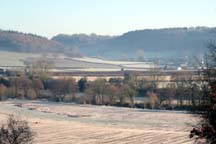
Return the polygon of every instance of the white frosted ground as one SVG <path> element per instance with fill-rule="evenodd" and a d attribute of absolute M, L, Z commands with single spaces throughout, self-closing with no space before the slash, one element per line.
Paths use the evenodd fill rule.
<path fill-rule="evenodd" d="M 4 121 L 9 114 L 19 114 L 30 122 L 30 124 L 34 131 L 37 132 L 35 143 L 42 144 L 48 144 L 50 143 L 55 144 L 59 143 L 70 144 L 76 143 L 83 144 L 108 144 L 132 144 L 139 144 L 143 143 L 148 144 L 191 144 L 195 141 L 188 139 L 189 132 L 192 128 L 192 125 L 196 125 L 200 119 L 199 117 L 185 112 L 167 111 L 158 111 L 137 109 L 121 108 L 102 106 L 81 105 L 60 103 L 36 101 L 22 101 L 14 100 L 12 101 L 0 102 L 0 121 Z"/>

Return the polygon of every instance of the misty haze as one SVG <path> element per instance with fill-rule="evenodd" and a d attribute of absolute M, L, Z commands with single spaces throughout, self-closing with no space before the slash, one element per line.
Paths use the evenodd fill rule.
<path fill-rule="evenodd" d="M 21 1 L 4 0 L 0 1 L 0 15 L 1 19 L 0 26 L 0 144 L 117 144 L 216 144 L 216 138 L 216 23 L 215 19 L 216 13 L 216 2 L 212 0 L 200 1 L 193 0 L 189 1 L 185 0 L 144 1 L 134 0 L 111 0 L 107 1 L 93 0 L 89 1 L 83 0 L 25 0 Z"/>

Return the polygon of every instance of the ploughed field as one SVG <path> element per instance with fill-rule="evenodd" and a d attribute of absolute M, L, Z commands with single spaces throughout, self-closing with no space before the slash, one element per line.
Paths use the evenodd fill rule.
<path fill-rule="evenodd" d="M 168 111 L 145 110 L 139 109 L 122 108 L 105 106 L 82 105 L 61 103 L 42 101 L 31 101 L 9 100 L 11 101 L 0 102 L 0 123 L 5 122 L 8 115 L 11 114 L 17 115 L 23 119 L 27 120 L 32 128 L 37 134 L 35 139 L 35 143 L 40 144 L 132 144 L 143 144 L 141 143 L 150 144 L 189 144 L 194 142 L 194 140 L 188 138 L 189 133 L 192 128 L 200 119 L 198 115 L 187 114 L 186 112 Z"/>

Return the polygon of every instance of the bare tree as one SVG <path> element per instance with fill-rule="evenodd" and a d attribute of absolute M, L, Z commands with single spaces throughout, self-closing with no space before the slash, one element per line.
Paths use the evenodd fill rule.
<path fill-rule="evenodd" d="M 27 90 L 27 98 L 28 98 L 32 100 L 33 100 L 37 99 L 37 95 L 34 89 L 31 88 Z"/>
<path fill-rule="evenodd" d="M 216 143 L 216 43 L 212 42 L 208 45 L 209 50 L 207 54 L 206 55 L 205 61 L 205 65 L 202 72 L 204 78 L 207 83 L 210 89 L 209 93 L 207 90 L 207 95 L 208 99 L 205 98 L 205 102 L 207 99 L 207 103 L 206 101 L 204 107 L 204 112 L 206 112 L 204 116 L 205 121 L 200 125 L 199 124 L 198 128 L 194 128 L 191 132 L 191 137 L 197 136 L 198 139 L 202 138 L 206 138 L 207 139 L 207 143 L 214 144 Z"/>
<path fill-rule="evenodd" d="M 150 104 L 152 109 L 157 108 L 158 108 L 159 104 L 159 99 L 156 93 L 152 92 L 147 92 L 147 96 L 148 96 L 150 100 Z"/>
<path fill-rule="evenodd" d="M 0 101 L 4 99 L 2 98 L 7 95 L 6 94 L 7 87 L 2 84 L 0 84 Z"/>
<path fill-rule="evenodd" d="M 42 56 L 44 57 L 34 59 L 30 62 L 27 62 L 27 69 L 29 70 L 27 70 L 30 75 L 34 77 L 39 77 L 43 79 L 46 79 L 51 75 L 50 70 L 51 69 L 54 67 L 54 61 L 50 59 L 45 56 Z"/>
<path fill-rule="evenodd" d="M 183 106 L 184 102 L 184 100 L 188 100 L 190 97 L 190 93 L 189 93 L 191 89 L 192 83 L 192 73 L 183 71 L 181 71 L 177 72 L 174 76 L 174 79 L 176 83 L 176 97 L 178 105 Z"/>
<path fill-rule="evenodd" d="M 116 96 L 118 95 L 118 90 L 117 86 L 110 84 L 108 85 L 106 85 L 105 88 L 105 93 L 108 97 L 109 100 L 109 104 L 112 105 L 114 104 L 116 100 Z"/>
<path fill-rule="evenodd" d="M 73 99 L 75 93 L 77 89 L 77 86 L 74 79 L 57 79 L 55 80 L 49 80 L 48 83 L 48 88 L 53 94 L 56 101 L 64 101 L 65 98 L 67 94 L 71 94 Z"/>
<path fill-rule="evenodd" d="M 105 100 L 104 102 L 105 87 L 106 81 L 107 80 L 99 78 L 90 84 L 90 88 L 91 88 L 94 95 L 93 99 L 93 103 L 96 104 L 104 104 Z"/>
<path fill-rule="evenodd" d="M 10 116 L 7 122 L 7 124 L 1 126 L 0 133 L 0 143 L 3 144 L 32 144 L 34 139 L 34 135 L 35 135 L 32 131 L 28 125 L 27 121 L 22 120 L 18 119 L 13 116 Z"/>
<path fill-rule="evenodd" d="M 35 91 L 37 96 L 39 96 L 39 91 L 43 89 L 44 89 L 44 87 L 43 82 L 39 79 L 33 79 L 32 82 L 32 87 Z"/>
<path fill-rule="evenodd" d="M 129 84 L 124 84 L 123 87 L 123 95 L 128 98 L 129 98 L 130 102 L 130 106 L 133 107 L 134 107 L 135 101 L 136 90 L 133 88 L 135 87 L 133 87 Z"/>

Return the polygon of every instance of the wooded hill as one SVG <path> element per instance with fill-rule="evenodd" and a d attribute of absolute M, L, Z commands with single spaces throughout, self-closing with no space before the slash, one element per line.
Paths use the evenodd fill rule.
<path fill-rule="evenodd" d="M 122 57 L 134 58 L 143 57 L 148 58 L 155 57 L 159 57 L 166 58 L 187 56 L 189 57 L 194 56 L 198 56 L 203 55 L 207 48 L 206 47 L 208 42 L 216 37 L 216 28 L 199 27 L 191 28 L 178 28 L 156 29 L 150 29 L 140 30 L 128 32 L 122 35 L 116 36 L 102 36 L 94 34 L 88 35 L 84 34 L 80 34 L 68 35 L 62 34 L 55 36 L 51 39 L 31 34 L 22 33 L 14 31 L 4 31 L 0 30 L 0 50 L 23 52 L 41 53 L 48 52 L 53 52 L 64 53 L 69 54 L 73 56 L 81 55 L 81 53 L 88 56 L 100 56 L 105 58 L 118 59 Z"/>

